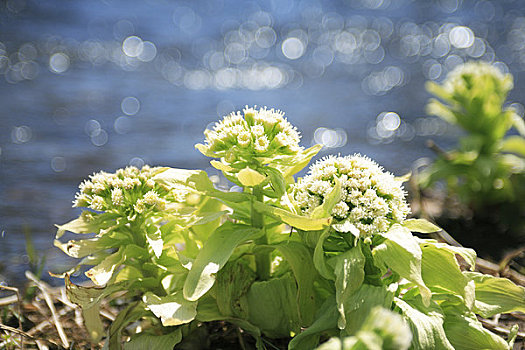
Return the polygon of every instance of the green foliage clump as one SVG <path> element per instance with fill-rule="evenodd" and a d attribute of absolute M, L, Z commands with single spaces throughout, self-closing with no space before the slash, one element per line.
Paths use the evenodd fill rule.
<path fill-rule="evenodd" d="M 174 348 L 198 323 L 225 320 L 255 337 L 257 349 L 263 349 L 275 339 L 290 339 L 288 349 L 313 349 L 331 337 L 320 349 L 435 349 L 509 349 L 513 338 L 506 341 L 483 327 L 475 315 L 487 317 L 504 312 L 525 311 L 525 290 L 506 279 L 487 276 L 473 272 L 476 256 L 472 249 L 452 247 L 434 240 L 416 238 L 411 232 L 429 233 L 440 229 L 425 220 L 406 219 L 409 210 L 400 181 L 365 156 L 330 157 L 313 164 L 309 174 L 296 182 L 292 176 L 302 169 L 320 149 L 318 145 L 306 150 L 298 145 L 298 134 L 279 113 L 272 110 L 244 109 L 244 115 L 233 114 L 221 121 L 214 131 L 206 132 L 206 145 L 197 146 L 204 154 L 221 159 L 210 162 L 242 188 L 242 192 L 223 191 L 215 188 L 204 171 L 167 168 L 123 169 L 114 174 L 100 173 L 83 184 L 74 205 L 88 208 L 77 219 L 58 227 L 56 245 L 69 255 L 82 259 L 79 264 L 92 267 L 85 273 L 97 287 L 77 286 L 70 281 L 70 272 L 64 275 L 69 299 L 81 306 L 86 324 L 94 342 L 105 336 L 108 349 Z M 99 317 L 99 304 L 104 299 L 117 299 L 126 306 L 105 332 Z M 65 231 L 92 236 L 63 243 L 60 239 Z M 462 271 L 456 255 L 468 262 L 471 271 Z M 259 151 L 262 136 L 267 138 L 268 150 Z M 286 134 L 290 143 L 277 143 L 280 133 Z M 123 332 L 128 336 L 122 345 Z"/>
<path fill-rule="evenodd" d="M 507 95 L 514 85 L 511 74 L 504 74 L 491 64 L 479 61 L 467 63 L 458 67 L 452 71 L 441 85 L 431 82 L 427 83 L 427 89 L 439 99 L 431 99 L 428 105 L 428 112 L 441 118 L 448 122 L 461 128 L 465 133 L 461 138 L 457 149 L 441 154 L 427 171 L 423 174 L 422 182 L 423 188 L 445 179 L 449 195 L 458 197 L 463 204 L 476 210 L 491 205 L 508 202 L 522 202 L 525 194 L 525 138 L 525 125 L 523 119 L 518 116 L 513 109 L 504 107 Z M 505 136 L 513 127 L 518 131 L 520 135 Z"/>

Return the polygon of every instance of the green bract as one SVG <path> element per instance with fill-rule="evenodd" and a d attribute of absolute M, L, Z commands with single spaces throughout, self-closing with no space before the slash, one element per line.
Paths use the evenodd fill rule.
<path fill-rule="evenodd" d="M 98 173 L 82 184 L 74 205 L 85 208 L 79 218 L 58 227 L 56 245 L 71 256 L 82 259 L 78 266 L 90 266 L 86 274 L 97 287 L 78 286 L 70 281 L 70 272 L 65 274 L 68 298 L 82 307 L 85 323 L 95 343 L 104 337 L 108 349 L 122 349 L 122 335 L 127 336 L 124 348 L 171 349 L 202 323 L 220 320 L 241 328 L 256 339 L 257 349 L 265 349 L 275 338 L 290 338 L 288 349 L 315 349 L 323 339 L 332 338 L 319 349 L 461 349 L 482 348 L 509 349 L 509 343 L 484 328 L 475 315 L 489 317 L 499 312 L 524 311 L 525 290 L 507 280 L 461 270 L 457 255 L 474 268 L 476 256 L 474 251 L 412 236 L 411 231 L 426 233 L 440 229 L 426 220 L 406 219 L 409 210 L 401 183 L 371 160 L 363 156 L 329 157 L 314 164 L 309 174 L 295 183 L 292 175 L 301 170 L 319 150 L 319 145 L 306 150 L 298 145 L 299 135 L 278 111 L 245 109 L 243 114 L 231 114 L 206 133 L 206 145 L 197 146 L 206 155 L 221 159 L 211 163 L 243 188 L 240 193 L 216 189 L 204 171 L 167 168 L 127 168 L 112 174 Z M 108 330 L 104 330 L 99 314 L 100 302 L 117 297 L 123 308 Z M 83 239 L 62 242 L 64 231 L 89 235 Z"/>

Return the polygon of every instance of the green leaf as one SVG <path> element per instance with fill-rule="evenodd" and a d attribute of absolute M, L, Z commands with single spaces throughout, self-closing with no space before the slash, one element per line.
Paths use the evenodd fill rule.
<path fill-rule="evenodd" d="M 263 170 L 267 173 L 270 179 L 271 185 L 276 195 L 277 196 L 274 197 L 279 198 L 285 194 L 286 192 L 286 181 L 280 171 L 274 168 L 270 167 L 265 167 Z"/>
<path fill-rule="evenodd" d="M 97 238 L 80 240 L 71 240 L 65 243 L 63 243 L 56 239 L 54 241 L 54 246 L 59 248 L 65 253 L 70 256 L 76 258 L 81 258 L 89 255 L 97 251 L 104 249 L 111 248 L 100 244 L 98 236 Z"/>
<path fill-rule="evenodd" d="M 340 201 L 341 197 L 341 184 L 339 179 L 336 176 L 334 179 L 335 183 L 333 188 L 330 192 L 324 199 L 322 205 L 315 208 L 311 215 L 312 218 L 319 218 L 330 217 L 333 207 Z"/>
<path fill-rule="evenodd" d="M 221 210 L 224 206 L 222 202 L 214 198 L 208 197 L 204 201 L 196 214 L 195 214 L 198 219 L 197 221 L 193 223 L 191 229 L 195 234 L 201 242 L 206 241 L 211 233 L 220 225 L 221 218 L 230 211 L 225 210 Z"/>
<path fill-rule="evenodd" d="M 260 184 L 265 180 L 266 180 L 266 176 L 262 174 L 257 171 L 248 167 L 243 169 L 237 174 L 237 177 L 241 184 L 246 187 L 251 187 L 256 186 Z"/>
<path fill-rule="evenodd" d="M 310 163 L 311 159 L 321 150 L 323 146 L 319 144 L 317 144 L 305 150 L 291 160 L 289 164 L 294 164 L 291 166 L 285 167 L 283 172 L 283 176 L 289 183 L 293 182 L 292 176 L 301 170 Z"/>
<path fill-rule="evenodd" d="M 162 324 L 165 326 L 175 326 L 191 322 L 196 316 L 197 303 L 191 301 L 185 300 L 180 292 L 171 295 L 160 297 L 150 292 L 144 294 L 142 299 L 147 308 L 156 316 L 161 319 Z"/>
<path fill-rule="evenodd" d="M 133 350 L 156 349 L 164 349 L 168 350 L 171 349 L 182 340 L 182 332 L 181 328 L 177 328 L 172 332 L 168 334 L 162 335 L 156 335 L 139 333 L 139 334 L 135 336 L 128 342 L 124 344 L 124 350 Z"/>
<path fill-rule="evenodd" d="M 123 252 L 122 248 L 118 251 L 108 256 L 99 264 L 93 267 L 89 270 L 84 273 L 89 278 L 98 286 L 102 286 L 106 284 L 111 278 L 115 270 L 124 260 Z"/>
<path fill-rule="evenodd" d="M 360 236 L 360 231 L 354 224 L 350 218 L 348 218 L 341 222 L 332 224 L 332 228 L 339 232 L 344 233 L 351 233 L 355 238 L 359 238 Z"/>
<path fill-rule="evenodd" d="M 420 297 L 412 300 L 406 301 L 399 298 L 394 298 L 394 302 L 408 322 L 413 336 L 412 343 L 414 350 L 443 349 L 454 350 L 454 348 L 447 338 L 443 326 L 443 315 L 441 309 L 434 303 L 427 307 L 424 306 Z"/>
<path fill-rule="evenodd" d="M 288 274 L 282 277 L 273 279 L 266 281 L 254 282 L 247 295 L 249 310 L 249 322 L 261 329 L 263 333 L 272 338 L 287 337 L 292 332 L 298 333 L 300 329 L 299 315 L 297 303 L 297 287 L 294 278 Z"/>
<path fill-rule="evenodd" d="M 298 291 L 297 294 L 297 302 L 299 309 L 300 318 L 301 322 L 301 326 L 306 327 L 312 323 L 315 312 L 315 299 L 314 282 L 317 276 L 313 262 L 311 251 L 305 246 L 299 242 L 287 241 L 287 242 L 280 244 L 276 247 L 290 266 L 294 274 L 297 284 Z"/>
<path fill-rule="evenodd" d="M 261 231 L 250 226 L 246 225 L 234 224 L 230 222 L 226 222 L 215 230 L 210 236 L 200 251 L 192 265 L 184 285 L 184 296 L 187 300 L 196 301 L 212 287 L 215 281 L 215 275 L 226 263 L 236 247 L 243 242 L 256 238 L 261 234 Z"/>
<path fill-rule="evenodd" d="M 314 250 L 314 265 L 319 273 L 325 278 L 331 280 L 335 280 L 335 275 L 332 269 L 329 269 L 326 262 L 323 245 L 325 241 L 329 236 L 331 231 L 329 226 L 323 232 L 319 238 Z"/>
<path fill-rule="evenodd" d="M 362 341 L 363 337 L 360 336 L 361 332 L 372 332 L 378 335 L 381 339 L 381 349 L 386 350 L 405 350 L 409 348 L 411 344 L 412 335 L 409 327 L 403 318 L 398 314 L 386 308 L 375 306 L 368 315 L 361 329 L 358 333 L 358 337 Z"/>
<path fill-rule="evenodd" d="M 453 314 L 446 314 L 444 325 L 444 328 L 448 339 L 455 349 L 468 350 L 490 349 L 493 350 L 508 350 L 509 346 L 504 339 L 484 328 L 482 324 L 477 319 L 474 313 L 461 314 L 460 312 Z"/>
<path fill-rule="evenodd" d="M 97 303 L 91 307 L 86 308 L 82 308 L 82 317 L 84 321 L 84 324 L 92 342 L 97 344 L 101 340 L 104 334 L 104 326 L 101 320 L 100 315 L 100 304 Z"/>
<path fill-rule="evenodd" d="M 230 166 L 220 161 L 212 160 L 211 159 L 210 164 L 216 169 L 225 172 L 231 172 L 235 169 Z"/>
<path fill-rule="evenodd" d="M 364 283 L 353 293 L 346 296 L 345 301 L 343 299 L 346 323 L 346 324 L 342 334 L 349 335 L 356 333 L 362 327 L 367 317 L 374 308 L 378 306 L 390 309 L 393 299 L 393 291 L 385 286 L 376 286 Z"/>
<path fill-rule="evenodd" d="M 501 151 L 504 152 L 508 152 L 516 154 L 522 156 L 520 157 L 525 157 L 525 138 L 521 136 L 513 135 L 515 136 L 510 136 L 504 139 L 501 147 Z"/>
<path fill-rule="evenodd" d="M 511 328 L 509 332 L 509 334 L 507 338 L 507 342 L 509 346 L 509 349 L 513 349 L 514 348 L 514 344 L 517 337 L 519 331 L 519 327 L 518 324 L 514 324 Z"/>
<path fill-rule="evenodd" d="M 122 349 L 121 338 L 122 338 L 121 334 L 122 330 L 129 324 L 138 320 L 149 313 L 145 308 L 143 303 L 141 301 L 137 301 L 130 304 L 123 310 L 120 311 L 115 319 L 112 323 L 109 329 L 108 339 L 104 347 L 108 344 L 108 349 L 113 350 L 118 350 Z"/>
<path fill-rule="evenodd" d="M 196 320 L 203 322 L 208 322 L 220 320 L 225 320 L 228 316 L 221 314 L 221 313 L 218 307 L 216 299 L 209 294 L 209 293 L 200 298 L 197 305 L 197 311 Z"/>
<path fill-rule="evenodd" d="M 385 238 L 385 241 L 377 246 L 373 249 L 373 256 L 402 277 L 414 283 L 418 286 L 425 305 L 429 305 L 431 296 L 431 293 L 425 284 L 421 275 L 421 265 L 422 253 L 417 240 L 408 229 L 395 223 L 386 233 L 381 235 Z"/>
<path fill-rule="evenodd" d="M 355 246 L 342 254 L 335 257 L 330 261 L 334 263 L 334 272 L 336 277 L 335 282 L 335 291 L 337 307 L 339 312 L 339 316 L 338 327 L 343 330 L 346 326 L 346 321 L 345 302 L 350 299 L 351 295 L 360 287 L 364 279 L 364 274 L 365 258 L 359 246 Z"/>
<path fill-rule="evenodd" d="M 237 260 L 232 262 L 228 262 L 217 274 L 216 287 L 215 291 L 217 303 L 219 310 L 222 315 L 244 319 L 248 319 L 248 309 L 247 300 L 245 295 L 255 279 L 255 274 L 247 265 L 243 260 Z"/>
<path fill-rule="evenodd" d="M 63 234 L 67 231 L 79 234 L 98 233 L 98 222 L 95 221 L 87 215 L 80 215 L 79 217 L 65 224 L 61 225 L 55 225 L 57 229 L 56 237 L 57 239 L 63 236 Z"/>
<path fill-rule="evenodd" d="M 237 203 L 248 202 L 246 201 L 251 201 L 253 196 L 252 195 L 248 193 L 236 192 L 225 192 L 218 190 L 213 190 L 209 191 L 205 194 L 227 202 Z"/>
<path fill-rule="evenodd" d="M 253 202 L 254 209 L 261 213 L 266 214 L 281 220 L 289 225 L 298 229 L 306 231 L 319 230 L 327 226 L 331 223 L 332 217 L 318 218 L 312 218 L 298 215 L 280 208 L 274 207 L 261 202 Z"/>
<path fill-rule="evenodd" d="M 424 219 L 406 219 L 402 224 L 402 226 L 406 227 L 408 229 L 413 232 L 426 233 L 431 233 L 441 231 L 441 228 L 428 221 Z"/>
<path fill-rule="evenodd" d="M 485 318 L 491 317 L 496 314 L 503 313 L 507 313 L 516 311 L 525 312 L 525 288 L 517 285 L 505 278 L 500 278 L 475 272 L 463 272 L 466 276 L 474 281 L 475 285 L 475 292 L 476 298 L 473 311 Z"/>
<path fill-rule="evenodd" d="M 191 170 L 171 168 L 167 168 L 167 169 L 159 173 L 153 177 L 153 180 L 170 188 L 176 188 L 178 187 L 173 185 L 184 185 L 202 192 L 213 191 L 214 189 L 213 185 L 205 171 L 199 170 Z"/>
<path fill-rule="evenodd" d="M 84 287 L 73 284 L 67 274 L 65 280 L 66 294 L 69 300 L 81 307 L 84 321 L 87 330 L 91 338 L 92 342 L 96 343 L 102 338 L 104 329 L 102 322 L 99 315 L 100 309 L 100 303 L 103 298 L 117 291 L 126 290 L 130 283 L 113 284 L 105 288 Z"/>
<path fill-rule="evenodd" d="M 456 259 L 454 252 L 442 246 L 438 246 L 431 244 L 421 243 L 420 247 L 422 251 L 422 276 L 426 286 L 431 287 L 438 287 L 461 296 L 465 299 L 467 298 L 466 290 L 469 279 L 464 276 Z"/>
<path fill-rule="evenodd" d="M 474 270 L 476 262 L 476 253 L 474 249 L 469 248 L 453 246 L 445 243 L 440 243 L 435 240 L 429 239 L 417 239 L 422 244 L 428 244 L 432 245 L 437 248 L 442 249 L 448 250 L 452 253 L 459 255 L 469 264 L 470 270 Z"/>
<path fill-rule="evenodd" d="M 151 233 L 146 232 L 146 239 L 148 244 L 151 248 L 157 258 L 161 256 L 163 249 L 163 242 L 160 229 L 157 228 L 156 230 Z"/>
<path fill-rule="evenodd" d="M 294 337 L 290 342 L 288 346 L 288 350 L 309 350 L 315 347 L 318 343 L 321 332 L 322 333 L 329 330 L 335 330 L 337 326 L 338 312 L 334 298 L 330 296 L 323 304 L 320 309 L 321 314 L 316 318 L 312 325 Z"/>

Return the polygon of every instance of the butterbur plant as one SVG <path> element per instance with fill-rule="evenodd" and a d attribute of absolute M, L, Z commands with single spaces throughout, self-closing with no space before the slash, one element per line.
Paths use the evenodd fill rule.
<path fill-rule="evenodd" d="M 441 154 L 427 171 L 422 174 L 421 183 L 424 188 L 444 180 L 449 194 L 458 198 L 463 204 L 476 210 L 492 205 L 508 202 L 520 202 L 525 192 L 525 179 L 524 175 L 525 161 L 525 124 L 522 118 L 516 114 L 514 109 L 505 107 L 507 95 L 513 87 L 513 76 L 503 72 L 489 63 L 480 61 L 467 63 L 459 66 L 449 73 L 442 84 L 431 82 L 427 83 L 427 90 L 437 98 L 431 99 L 428 105 L 429 114 L 435 115 L 462 129 L 465 133 L 461 138 L 457 148 Z M 513 128 L 517 131 L 518 135 L 505 136 Z"/>
<path fill-rule="evenodd" d="M 64 275 L 69 298 L 82 307 L 85 322 L 95 343 L 105 336 L 105 346 L 110 349 L 172 349 L 203 322 L 223 321 L 252 335 L 257 349 L 275 348 L 277 343 L 288 342 L 288 349 L 478 349 L 509 349 L 514 341 L 516 329 L 506 341 L 483 327 L 476 315 L 487 317 L 504 312 L 525 311 L 525 290 L 508 280 L 474 272 L 475 251 L 415 237 L 411 232 L 429 233 L 440 229 L 421 219 L 407 219 L 409 208 L 402 185 L 404 178 L 396 178 L 370 159 L 360 155 L 328 157 L 315 162 L 307 175 L 296 181 L 293 176 L 308 164 L 321 147 L 304 148 L 299 145 L 300 135 L 279 110 L 248 108 L 225 117 L 205 133 L 205 143 L 196 146 L 203 154 L 215 158 L 210 163 L 243 190 L 233 192 L 216 189 L 204 171 L 167 168 L 126 168 L 113 174 L 103 173 L 94 175 L 82 186 L 74 205 L 85 208 L 79 218 L 59 227 L 55 244 L 69 255 L 82 259 L 79 264 L 88 266 L 86 273 L 96 287 L 79 286 L 72 283 L 69 272 Z M 101 300 L 118 299 L 124 307 L 108 329 L 104 331 L 98 315 Z M 60 239 L 65 230 L 89 237 L 63 243 Z M 465 260 L 470 270 L 461 269 L 457 259 Z"/>

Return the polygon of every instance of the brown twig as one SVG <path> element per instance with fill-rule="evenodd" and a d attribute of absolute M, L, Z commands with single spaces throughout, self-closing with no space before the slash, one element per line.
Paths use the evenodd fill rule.
<path fill-rule="evenodd" d="M 507 328 L 501 326 L 496 323 L 486 319 L 480 318 L 480 322 L 482 323 L 484 327 L 488 328 L 488 329 L 497 333 L 503 334 L 507 336 L 510 334 L 510 330 Z M 520 339 L 525 339 L 525 332 L 518 332 L 516 336 Z"/>
<path fill-rule="evenodd" d="M 451 160 L 450 155 L 435 143 L 433 140 L 430 139 L 426 141 L 426 146 L 438 155 L 443 157 L 446 160 Z"/>
<path fill-rule="evenodd" d="M 499 265 L 500 274 L 501 273 L 508 269 L 508 266 L 513 259 L 522 256 L 525 252 L 525 246 L 522 246 L 506 254 L 501 261 Z"/>
<path fill-rule="evenodd" d="M 20 332 L 23 332 L 21 317 L 22 317 L 22 313 L 21 309 L 22 301 L 18 288 L 5 286 L 0 285 L 0 289 L 2 289 L 10 291 L 16 293 L 16 295 L 18 303 L 18 316 L 17 314 L 19 328 Z M 20 333 L 20 342 L 21 350 L 24 350 L 24 339 L 22 335 Z"/>
<path fill-rule="evenodd" d="M 62 343 L 65 348 L 69 348 L 69 342 L 64 330 L 61 324 L 52 300 L 48 292 L 47 293 L 47 288 L 34 274 L 29 271 L 26 271 L 25 276 L 30 280 L 40 289 L 43 295 L 47 305 L 51 312 L 53 321 L 57 330 Z"/>

